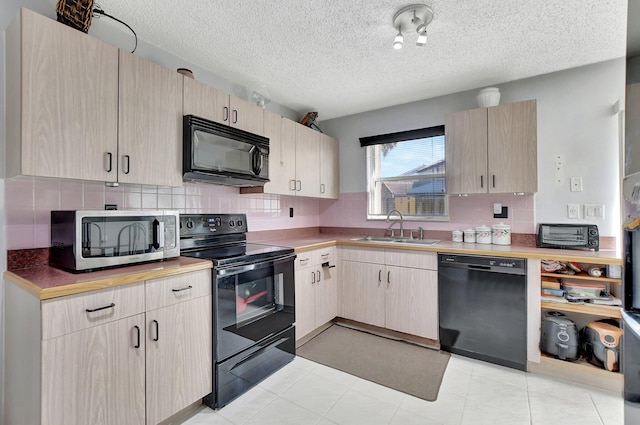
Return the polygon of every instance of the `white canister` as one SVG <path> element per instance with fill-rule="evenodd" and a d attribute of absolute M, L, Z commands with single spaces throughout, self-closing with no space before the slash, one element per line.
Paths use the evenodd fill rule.
<path fill-rule="evenodd" d="M 452 241 L 455 242 L 463 242 L 463 232 L 460 230 L 453 230 L 452 233 Z"/>
<path fill-rule="evenodd" d="M 511 245 L 511 231 L 510 226 L 503 223 L 501 223 L 492 226 L 492 243 L 499 245 Z"/>
<path fill-rule="evenodd" d="M 474 229 L 470 228 L 465 230 L 464 230 L 463 234 L 465 243 L 475 243 L 476 241 L 476 233 Z"/>
<path fill-rule="evenodd" d="M 482 226 L 476 227 L 476 242 L 480 244 L 491 244 L 492 242 L 492 231 L 490 227 L 483 225 Z"/>

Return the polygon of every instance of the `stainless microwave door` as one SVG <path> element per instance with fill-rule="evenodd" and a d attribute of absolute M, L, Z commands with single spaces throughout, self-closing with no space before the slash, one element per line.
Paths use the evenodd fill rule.
<path fill-rule="evenodd" d="M 258 176 L 266 176 L 268 168 L 266 162 L 267 155 L 257 146 L 253 144 L 223 136 L 217 134 L 196 129 L 193 134 L 193 147 L 192 164 L 194 169 L 219 172 L 228 172 L 240 174 L 246 174 Z"/>

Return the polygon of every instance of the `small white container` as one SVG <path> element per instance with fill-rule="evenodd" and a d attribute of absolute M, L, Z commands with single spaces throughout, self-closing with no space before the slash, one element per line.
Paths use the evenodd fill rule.
<path fill-rule="evenodd" d="M 488 87 L 480 90 L 477 96 L 478 105 L 481 107 L 486 107 L 497 106 L 499 103 L 501 95 L 498 88 L 494 87 Z"/>
<path fill-rule="evenodd" d="M 464 230 L 463 234 L 465 243 L 475 243 L 476 241 L 476 233 L 474 229 L 470 228 L 465 230 Z"/>
<path fill-rule="evenodd" d="M 476 242 L 480 244 L 491 244 L 492 242 L 492 230 L 489 226 L 481 225 L 483 226 L 476 227 Z"/>
<path fill-rule="evenodd" d="M 511 245 L 511 230 L 510 226 L 503 223 L 500 223 L 492 226 L 492 243 L 498 245 Z"/>
<path fill-rule="evenodd" d="M 463 242 L 463 232 L 460 230 L 453 230 L 452 233 L 452 241 L 455 242 Z"/>

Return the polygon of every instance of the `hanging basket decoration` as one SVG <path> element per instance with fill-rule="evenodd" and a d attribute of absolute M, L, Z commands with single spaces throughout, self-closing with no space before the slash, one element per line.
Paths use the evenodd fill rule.
<path fill-rule="evenodd" d="M 56 7 L 57 17 L 57 21 L 83 32 L 87 34 L 92 21 L 93 11 L 94 0 L 58 0 Z"/>

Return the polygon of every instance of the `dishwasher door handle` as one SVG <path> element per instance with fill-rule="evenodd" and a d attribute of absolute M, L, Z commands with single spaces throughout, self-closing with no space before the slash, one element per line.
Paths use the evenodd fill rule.
<path fill-rule="evenodd" d="M 470 269 L 479 270 L 485 270 L 483 271 L 491 270 L 491 266 L 477 265 L 470 265 L 466 266 Z"/>

